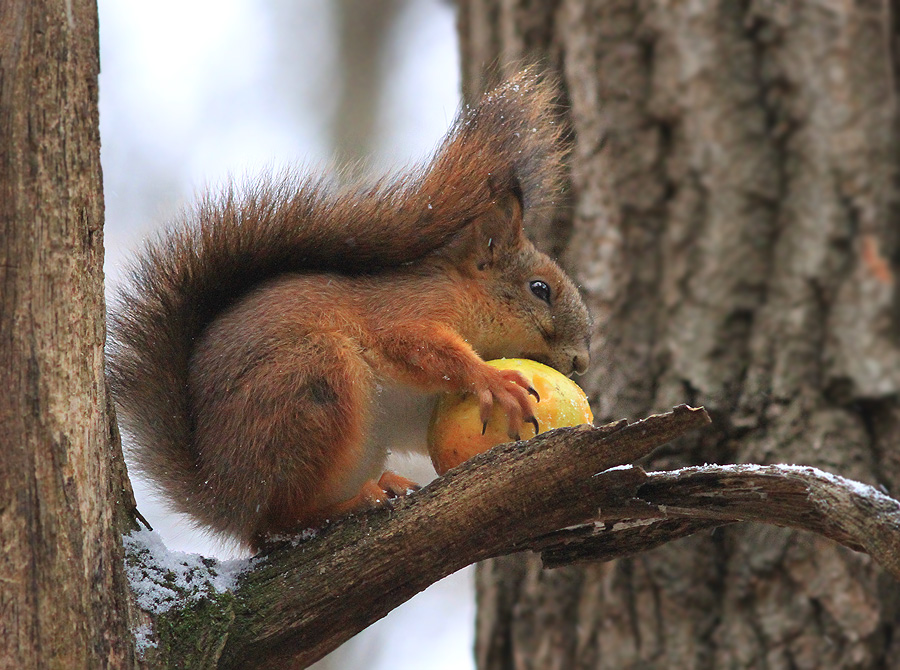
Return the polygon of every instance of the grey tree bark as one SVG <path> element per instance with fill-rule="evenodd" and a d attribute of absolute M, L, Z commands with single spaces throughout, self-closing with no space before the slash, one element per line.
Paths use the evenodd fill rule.
<path fill-rule="evenodd" d="M 0 668 L 117 668 L 134 666 L 121 536 L 130 494 L 115 426 L 108 409 L 104 378 L 103 205 L 97 106 L 98 49 L 96 3 L 92 0 L 7 0 L 0 4 L 0 377 L 4 386 L 0 402 Z"/>
<path fill-rule="evenodd" d="M 598 420 L 641 415 L 681 402 L 705 406 L 713 416 L 713 428 L 656 454 L 647 465 L 654 470 L 707 462 L 807 463 L 897 492 L 900 487 L 900 229 L 898 225 L 898 2 L 668 2 L 664 0 L 466 0 L 459 4 L 465 95 L 471 101 L 501 72 L 540 59 L 560 72 L 574 140 L 570 206 L 561 209 L 555 226 L 532 233 L 559 251 L 583 287 L 600 327 L 586 380 Z M 634 558 L 543 572 L 538 557 L 521 555 L 489 561 L 480 567 L 477 657 L 480 668 L 899 668 L 898 586 L 867 558 L 810 535 L 767 526 L 731 527 L 689 538 Z"/>

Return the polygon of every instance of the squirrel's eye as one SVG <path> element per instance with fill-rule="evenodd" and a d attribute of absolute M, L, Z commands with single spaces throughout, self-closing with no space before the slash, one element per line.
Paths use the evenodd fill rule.
<path fill-rule="evenodd" d="M 530 283 L 530 290 L 535 296 L 549 305 L 550 304 L 551 292 L 549 285 L 545 282 L 540 280 L 532 280 Z"/>

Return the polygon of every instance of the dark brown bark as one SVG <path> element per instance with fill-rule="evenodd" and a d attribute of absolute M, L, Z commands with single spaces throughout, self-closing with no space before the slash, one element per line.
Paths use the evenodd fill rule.
<path fill-rule="evenodd" d="M 599 418 L 641 415 L 682 401 L 707 406 L 717 430 L 660 451 L 649 464 L 655 469 L 705 462 L 807 463 L 896 492 L 900 486 L 900 320 L 898 203 L 897 8 L 896 3 L 590 1 L 503 2 L 472 0 L 460 3 L 464 80 L 470 100 L 491 79 L 486 66 L 514 67 L 518 60 L 541 58 L 559 69 L 572 114 L 572 216 L 562 210 L 563 225 L 535 233 L 562 249 L 599 322 L 592 367 L 585 381 Z M 537 557 L 517 557 L 481 567 L 477 657 L 482 668 L 759 667 L 892 667 L 900 665 L 895 623 L 899 590 L 870 560 L 794 531 L 753 526 L 722 529 L 614 563 L 542 572 Z"/>
<path fill-rule="evenodd" d="M 103 214 L 97 106 L 98 45 L 96 3 L 91 0 L 58 1 L 6 0 L 0 4 L 0 342 L 0 376 L 4 386 L 0 399 L 0 610 L 0 668 L 60 667 L 69 668 L 131 667 L 135 663 L 127 623 L 127 588 L 123 577 L 120 516 L 116 506 L 126 484 L 114 425 L 108 416 L 103 371 L 104 314 L 103 283 Z"/>

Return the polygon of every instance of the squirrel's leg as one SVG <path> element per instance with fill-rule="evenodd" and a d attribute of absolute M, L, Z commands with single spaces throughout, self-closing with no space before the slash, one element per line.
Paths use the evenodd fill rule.
<path fill-rule="evenodd" d="M 275 536 L 295 534 L 305 530 L 318 528 L 329 521 L 368 509 L 372 509 L 384 505 L 389 499 L 401 497 L 420 489 L 418 484 L 387 469 L 376 482 L 373 478 L 365 481 L 357 494 L 349 499 L 327 506 L 304 512 L 301 517 L 302 521 L 294 520 L 281 527 L 263 526 L 255 532 L 251 541 L 251 547 L 256 553 L 264 548 Z"/>
<path fill-rule="evenodd" d="M 357 494 L 351 498 L 319 511 L 323 515 L 322 520 L 329 518 L 338 518 L 359 511 L 380 506 L 390 499 L 405 496 L 421 488 L 418 484 L 390 470 L 385 470 L 377 482 L 373 479 L 367 480 Z"/>
<path fill-rule="evenodd" d="M 297 352 L 289 359 L 281 359 L 266 383 L 277 385 L 278 371 L 294 380 L 284 385 L 309 390 L 301 398 L 286 396 L 280 413 L 284 442 L 281 448 L 287 455 L 303 456 L 303 464 L 292 481 L 272 492 L 255 537 L 293 533 L 361 510 L 383 505 L 389 499 L 402 496 L 419 488 L 415 482 L 383 469 L 387 453 L 386 445 L 372 444 L 368 439 L 368 413 L 375 385 L 371 368 L 357 352 L 353 342 L 335 334 L 307 338 L 302 352 Z M 307 348 L 314 348 L 315 374 L 311 375 Z"/>
<path fill-rule="evenodd" d="M 421 488 L 418 484 L 387 469 L 377 482 L 373 479 L 367 480 L 357 494 L 350 499 L 306 513 L 302 522 L 295 522 L 283 528 L 264 526 L 257 530 L 250 541 L 251 549 L 255 552 L 261 551 L 276 538 L 297 534 L 305 530 L 319 528 L 330 520 L 337 519 L 368 509 L 373 509 L 383 505 L 391 499 L 405 496 Z"/>
<path fill-rule="evenodd" d="M 366 443 L 374 375 L 353 342 L 337 333 L 311 333 L 276 327 L 269 321 L 243 321 L 237 332 L 241 337 L 228 337 L 227 322 L 219 324 L 220 331 L 197 348 L 192 365 L 191 380 L 198 464 L 209 502 L 202 511 L 204 521 L 257 547 L 269 536 L 289 534 L 391 496 L 404 485 L 379 486 L 376 481 L 383 471 L 386 449 Z"/>

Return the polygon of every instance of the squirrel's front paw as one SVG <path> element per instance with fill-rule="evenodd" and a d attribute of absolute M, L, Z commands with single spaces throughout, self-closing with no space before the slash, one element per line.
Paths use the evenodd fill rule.
<path fill-rule="evenodd" d="M 501 406 L 508 419 L 508 435 L 511 439 L 520 440 L 520 427 L 525 422 L 532 424 L 536 434 L 540 432 L 539 424 L 534 414 L 529 395 L 540 401 L 539 395 L 530 382 L 522 373 L 514 370 L 500 370 L 490 367 L 484 385 L 476 390 L 479 402 L 480 416 L 483 425 L 482 435 L 486 429 L 495 402 Z"/>

